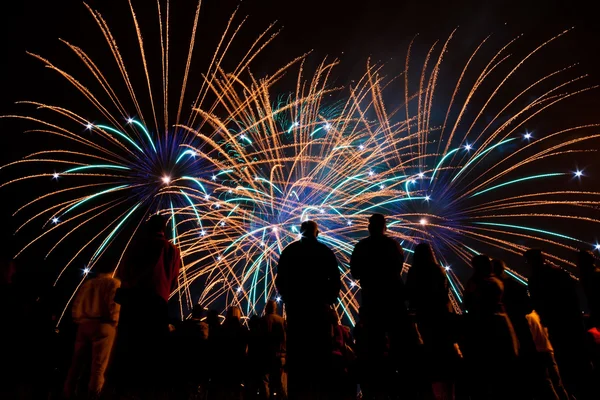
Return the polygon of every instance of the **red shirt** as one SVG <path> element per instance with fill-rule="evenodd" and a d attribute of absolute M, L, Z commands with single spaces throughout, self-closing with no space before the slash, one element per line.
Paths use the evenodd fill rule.
<path fill-rule="evenodd" d="M 129 252 L 124 265 L 119 274 L 122 282 L 122 287 L 127 288 L 145 289 L 155 293 L 167 301 L 171 293 L 177 286 L 177 279 L 181 265 L 181 258 L 179 249 L 167 240 L 163 233 L 159 233 L 135 244 Z"/>

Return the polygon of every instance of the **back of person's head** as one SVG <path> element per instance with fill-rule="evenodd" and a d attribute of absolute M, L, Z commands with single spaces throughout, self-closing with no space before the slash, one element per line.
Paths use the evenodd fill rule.
<path fill-rule="evenodd" d="M 226 317 L 226 321 L 229 321 L 236 320 L 240 321 L 242 316 L 241 310 L 239 307 L 235 306 L 230 306 L 227 310 Z"/>
<path fill-rule="evenodd" d="M 534 268 L 538 268 L 543 266 L 545 262 L 544 256 L 541 250 L 539 249 L 528 249 L 524 254 L 524 255 L 526 262 Z"/>
<path fill-rule="evenodd" d="M 472 261 L 472 266 L 474 271 L 474 275 L 480 278 L 488 277 L 493 275 L 493 271 L 492 264 L 489 257 L 483 254 L 473 256 Z"/>
<path fill-rule="evenodd" d="M 314 221 L 309 220 L 307 221 L 302 222 L 300 230 L 302 238 L 317 238 L 319 232 L 317 223 Z"/>
<path fill-rule="evenodd" d="M 418 244 L 415 248 L 413 256 L 413 262 L 412 267 L 420 268 L 429 266 L 437 264 L 433 251 L 429 243 L 424 242 Z"/>
<path fill-rule="evenodd" d="M 220 325 L 219 313 L 215 310 L 213 309 L 209 309 L 207 313 L 206 321 L 209 325 L 213 326 Z"/>
<path fill-rule="evenodd" d="M 265 306 L 265 314 L 276 314 L 277 310 L 277 304 L 275 300 L 268 300 Z"/>
<path fill-rule="evenodd" d="M 492 261 L 492 265 L 493 273 L 498 277 L 502 277 L 506 269 L 506 265 L 504 261 L 499 259 L 493 259 Z"/>
<path fill-rule="evenodd" d="M 586 249 L 581 249 L 578 253 L 577 266 L 583 274 L 594 270 L 596 261 L 594 256 L 592 252 Z"/>
<path fill-rule="evenodd" d="M 201 319 L 203 315 L 204 311 L 202 306 L 200 304 L 196 304 L 193 306 L 192 313 L 192 318 L 197 319 Z"/>
<path fill-rule="evenodd" d="M 167 227 L 168 219 L 165 215 L 155 214 L 150 217 L 146 223 L 146 233 L 149 234 L 165 233 Z"/>
<path fill-rule="evenodd" d="M 369 223 L 368 228 L 370 235 L 383 235 L 387 229 L 386 224 L 386 220 L 385 215 L 378 213 L 372 215 L 369 219 Z"/>

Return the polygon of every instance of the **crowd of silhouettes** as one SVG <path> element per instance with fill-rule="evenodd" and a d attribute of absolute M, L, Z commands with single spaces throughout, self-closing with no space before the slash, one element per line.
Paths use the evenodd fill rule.
<path fill-rule="evenodd" d="M 301 239 L 287 246 L 280 255 L 275 283 L 278 297 L 267 301 L 262 316 L 243 317 L 239 306 L 229 306 L 224 317 L 197 304 L 187 319 L 174 324 L 169 319 L 167 303 L 177 283 L 181 263 L 179 250 L 164 237 L 168 219 L 158 215 L 152 216 L 131 244 L 116 274 L 108 261 L 98 261 L 71 301 L 71 317 L 77 328 L 73 338 L 63 341 L 72 347 L 71 361 L 48 368 L 49 360 L 60 355 L 45 348 L 62 348 L 60 342 L 20 334 L 29 330 L 47 331 L 45 325 L 35 324 L 32 302 L 24 301 L 15 278 L 15 263 L 3 260 L 0 290 L 3 318 L 10 323 L 2 331 L 4 384 L 0 385 L 1 398 L 229 399 L 267 400 L 274 399 L 467 399 L 580 400 L 600 398 L 600 273 L 593 253 L 581 250 L 576 261 L 578 278 L 547 261 L 539 249 L 526 250 L 522 257 L 531 272 L 527 282 L 510 277 L 505 262 L 480 253 L 471 259 L 472 273 L 461 292 L 451 295 L 448 271 L 438 261 L 429 242 L 416 244 L 410 267 L 405 264 L 404 252 L 397 240 L 387 234 L 385 216 L 375 213 L 369 220 L 369 236 L 357 243 L 351 255 L 349 277 L 360 289 L 360 308 L 353 328 L 342 325 L 339 315 L 342 277 L 335 253 L 318 239 L 319 227 L 313 220 L 301 223 Z M 583 314 L 579 298 L 584 297 L 588 312 Z M 23 329 L 10 329 L 13 323 Z M 60 388 L 51 382 L 61 380 Z"/>

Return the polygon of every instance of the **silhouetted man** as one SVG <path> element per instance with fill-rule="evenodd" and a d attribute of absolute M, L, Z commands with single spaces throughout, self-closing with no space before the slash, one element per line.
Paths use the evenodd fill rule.
<path fill-rule="evenodd" d="M 285 377 L 283 369 L 285 363 L 286 353 L 286 322 L 283 317 L 277 314 L 277 303 L 273 300 L 269 300 L 265 307 L 265 314 L 262 318 L 262 322 L 264 326 L 265 343 L 265 360 L 266 372 L 263 379 L 262 393 L 264 393 L 264 398 L 268 399 L 272 396 L 277 396 L 278 399 L 286 398 L 286 392 Z"/>
<path fill-rule="evenodd" d="M 138 386 L 150 390 L 160 384 L 166 367 L 165 350 L 169 324 L 167 302 L 172 291 L 176 288 L 181 263 L 180 250 L 166 239 L 167 217 L 160 215 L 153 215 L 138 234 L 127 253 L 123 264 L 118 270 L 122 285 L 117 297 L 122 307 L 119 334 L 117 341 L 117 354 L 120 383 L 129 386 Z"/>
<path fill-rule="evenodd" d="M 381 214 L 374 214 L 369 219 L 369 224 L 368 228 L 370 236 L 358 242 L 353 251 L 350 264 L 352 277 L 360 281 L 361 291 L 361 313 L 368 340 L 368 352 L 371 366 L 369 370 L 372 374 L 373 381 L 369 384 L 376 390 L 383 390 L 381 381 L 384 373 L 380 370 L 386 351 L 386 338 L 389 339 L 389 351 L 393 359 L 397 358 L 400 346 L 409 343 L 401 343 L 407 340 L 406 308 L 404 303 L 405 299 L 405 288 L 401 277 L 404 261 L 403 250 L 397 241 L 386 235 L 386 218 Z"/>
<path fill-rule="evenodd" d="M 575 280 L 564 270 L 553 265 L 547 264 L 541 251 L 537 249 L 529 249 L 524 255 L 526 262 L 531 268 L 531 276 L 529 280 L 529 290 L 534 308 L 540 316 L 542 324 L 547 327 L 550 339 L 554 348 L 557 362 L 562 374 L 567 390 L 578 398 L 586 398 L 587 385 L 586 381 L 589 377 L 590 369 L 589 361 L 585 353 L 584 341 L 585 337 L 583 320 L 578 298 Z"/>
<path fill-rule="evenodd" d="M 331 352 L 329 309 L 337 300 L 341 285 L 337 259 L 334 253 L 316 239 L 319 233 L 317 224 L 313 221 L 304 221 L 301 226 L 301 239 L 287 246 L 280 256 L 276 286 L 285 304 L 288 322 L 287 349 L 287 358 L 289 377 L 289 395 L 291 399 L 314 398 L 324 391 L 327 383 L 325 373 Z"/>
<path fill-rule="evenodd" d="M 78 326 L 73 358 L 63 391 L 66 398 L 73 397 L 79 375 L 83 372 L 86 359 L 91 359 L 91 364 L 88 388 L 88 395 L 93 398 L 99 397 L 104 385 L 105 375 L 116 334 L 117 325 L 119 318 L 120 307 L 115 301 L 115 295 L 121 281 L 111 276 L 112 268 L 106 263 L 97 264 L 95 269 L 98 274 L 95 278 L 87 280 L 79 289 L 72 305 L 72 314 L 73 320 Z"/>

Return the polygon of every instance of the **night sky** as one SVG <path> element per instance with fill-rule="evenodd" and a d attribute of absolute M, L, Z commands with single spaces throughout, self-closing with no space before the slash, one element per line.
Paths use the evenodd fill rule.
<path fill-rule="evenodd" d="M 585 2 L 563 1 L 526 2 L 518 1 L 426 1 L 372 0 L 359 2 L 345 0 L 305 0 L 296 2 L 277 0 L 204 0 L 196 51 L 200 57 L 190 74 L 203 73 L 202 57 L 212 52 L 230 14 L 239 5 L 239 19 L 248 14 L 249 18 L 239 43 L 239 50 L 272 22 L 277 21 L 276 28 L 282 32 L 252 66 L 252 71 L 259 76 L 305 52 L 312 51 L 307 64 L 316 63 L 326 56 L 341 59 L 342 65 L 335 71 L 334 82 L 341 85 L 362 75 L 368 57 L 384 62 L 392 75 L 402 71 L 408 43 L 417 34 L 415 57 L 422 57 L 432 43 L 438 39 L 445 40 L 452 30 L 459 27 L 451 51 L 460 63 L 484 37 L 492 33 L 491 48 L 497 48 L 520 33 L 525 34 L 518 46 L 529 49 L 570 27 L 575 29 L 543 52 L 529 68 L 548 68 L 579 63 L 578 71 L 589 74 L 587 85 L 600 83 L 600 39 L 596 14 Z M 30 51 L 48 58 L 67 70 L 80 71 L 80 64 L 57 38 L 63 38 L 91 53 L 96 59 L 111 56 L 97 26 L 81 1 L 70 0 L 52 1 L 21 0 L 8 7 L 4 3 L 1 17 L 2 56 L 0 60 L 0 114 L 22 113 L 32 115 L 36 112 L 29 107 L 13 104 L 20 100 L 43 101 L 68 107 L 78 105 L 82 100 L 66 82 L 25 52 Z M 91 0 L 87 4 L 101 12 L 119 40 L 122 53 L 136 52 L 128 61 L 140 57 L 126 0 Z M 3 140 L 0 149 L 0 165 L 14 160 L 45 144 L 22 132 L 32 125 L 22 121 L 2 119 L 0 124 Z M 598 92 L 594 91 L 567 103 L 543 122 L 549 126 L 598 122 Z M 14 253 L 17 245 L 27 238 L 11 236 L 16 223 L 10 216 L 19 205 L 39 194 L 39 187 L 31 192 L 1 189 L 2 206 L 0 210 L 2 253 Z M 173 18 L 172 54 L 182 62 L 187 50 L 190 27 L 197 2 L 190 0 L 172 0 Z M 155 1 L 133 0 L 144 32 L 149 32 L 148 43 L 157 25 Z M 600 190 L 599 180 L 590 175 L 586 184 L 588 190 Z M 595 170 L 593 163 L 595 156 L 590 156 L 581 163 L 591 171 Z M 0 182 L 14 177 L 9 171 L 1 170 Z M 108 74 L 118 72 L 113 64 L 105 64 L 110 66 Z"/>

